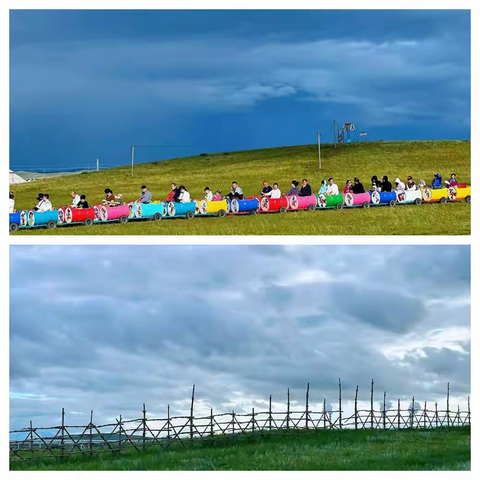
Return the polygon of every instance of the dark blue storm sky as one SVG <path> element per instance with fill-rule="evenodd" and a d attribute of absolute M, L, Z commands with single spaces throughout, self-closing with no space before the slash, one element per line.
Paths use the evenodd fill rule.
<path fill-rule="evenodd" d="M 10 11 L 10 165 L 12 169 L 45 168 L 69 168 L 93 165 L 98 157 L 104 167 L 129 163 L 131 145 L 194 145 L 190 148 L 140 149 L 136 160 L 143 161 L 209 152 L 239 150 L 293 144 L 315 143 L 317 129 L 323 132 L 325 141 L 332 141 L 332 118 L 341 123 L 352 120 L 360 131 L 368 131 L 368 140 L 433 139 L 470 139 L 470 11 L 81 11 Z"/>

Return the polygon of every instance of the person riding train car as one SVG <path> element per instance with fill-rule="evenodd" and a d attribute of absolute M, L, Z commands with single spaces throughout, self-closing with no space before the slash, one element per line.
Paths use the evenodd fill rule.
<path fill-rule="evenodd" d="M 343 192 L 344 196 L 345 195 L 348 193 L 352 193 L 353 191 L 353 186 L 351 180 L 347 180 L 344 187 Z"/>
<path fill-rule="evenodd" d="M 204 197 L 207 201 L 211 201 L 214 199 L 214 195 L 210 188 L 208 186 L 204 188 Z"/>
<path fill-rule="evenodd" d="M 276 199 L 281 198 L 282 195 L 277 182 L 273 184 L 273 189 L 271 190 L 267 196 L 273 199 Z"/>
<path fill-rule="evenodd" d="M 15 205 L 14 194 L 13 192 L 9 192 L 9 213 L 14 213 L 16 212 Z"/>
<path fill-rule="evenodd" d="M 412 176 L 408 176 L 407 179 L 406 190 L 409 191 L 413 191 L 418 189 L 418 188 L 414 181 Z"/>
<path fill-rule="evenodd" d="M 80 195 L 79 195 L 74 191 L 72 191 L 70 195 L 72 199 L 72 207 L 77 207 L 77 206 L 80 201 Z"/>
<path fill-rule="evenodd" d="M 326 194 L 330 196 L 339 194 L 338 185 L 334 183 L 334 181 L 333 177 L 330 177 L 328 180 L 328 185 Z"/>
<path fill-rule="evenodd" d="M 439 189 L 443 188 L 442 177 L 442 175 L 438 173 L 434 173 L 433 178 L 431 182 L 431 189 Z"/>
<path fill-rule="evenodd" d="M 104 191 L 105 195 L 105 199 L 102 200 L 102 203 L 107 205 L 110 206 L 115 206 L 118 204 L 114 194 L 113 195 L 113 191 L 109 188 L 106 188 Z"/>
<path fill-rule="evenodd" d="M 399 177 L 397 177 L 395 181 L 396 186 L 395 190 L 398 191 L 404 191 L 405 189 L 405 183 L 401 181 Z"/>
<path fill-rule="evenodd" d="M 263 183 L 263 187 L 261 191 L 259 192 L 261 196 L 271 196 L 269 195 L 272 190 L 272 187 L 269 185 L 267 181 L 266 181 L 264 182 Z"/>
<path fill-rule="evenodd" d="M 289 191 L 287 192 L 287 196 L 293 195 L 297 195 L 299 194 L 299 190 L 298 188 L 299 182 L 295 180 L 294 179 L 291 183 L 291 187 Z"/>
<path fill-rule="evenodd" d="M 451 187 L 455 187 L 458 186 L 458 182 L 456 178 L 456 174 L 454 173 L 452 173 L 449 180 L 445 181 L 446 186 L 447 188 Z"/>
<path fill-rule="evenodd" d="M 389 180 L 387 175 L 384 175 L 382 179 L 382 191 L 385 192 L 391 192 L 392 190 L 392 185 L 390 181 Z"/>
<path fill-rule="evenodd" d="M 326 180 L 322 180 L 321 183 L 318 193 L 319 195 L 322 194 L 326 194 L 327 190 L 327 182 Z"/>
<path fill-rule="evenodd" d="M 352 191 L 355 194 L 360 194 L 365 193 L 365 189 L 363 185 L 360 181 L 358 177 L 355 177 L 354 179 L 354 183 Z"/>
<path fill-rule="evenodd" d="M 382 184 L 381 182 L 376 175 L 373 175 L 371 178 L 371 190 L 380 192 L 382 189 Z"/>
<path fill-rule="evenodd" d="M 243 191 L 236 181 L 235 180 L 232 184 L 231 192 L 225 197 L 231 200 L 236 199 L 243 200 L 244 198 Z"/>
<path fill-rule="evenodd" d="M 166 199 L 167 202 L 178 202 L 179 194 L 180 196 L 180 191 L 176 184 L 172 182 L 171 185 L 171 190 L 167 196 Z"/>
<path fill-rule="evenodd" d="M 311 186 L 308 183 L 307 179 L 304 178 L 302 181 L 302 186 L 299 193 L 299 196 L 303 197 L 307 196 L 311 196 L 312 194 Z"/>
<path fill-rule="evenodd" d="M 182 186 L 179 187 L 180 192 L 179 197 L 178 199 L 179 203 L 188 203 L 191 201 L 191 197 L 189 192 L 187 191 L 186 187 L 182 185 Z"/>
<path fill-rule="evenodd" d="M 34 211 L 42 212 L 46 212 L 47 211 L 52 210 L 52 205 L 49 199 L 49 195 L 45 193 L 39 193 L 37 197 L 37 203 L 33 208 Z"/>
<path fill-rule="evenodd" d="M 79 197 L 80 199 L 80 200 L 77 205 L 76 208 L 81 209 L 85 209 L 89 208 L 89 205 L 87 201 L 86 200 L 86 196 L 87 195 L 83 194 Z"/>
<path fill-rule="evenodd" d="M 150 204 L 152 201 L 152 197 L 151 193 L 148 189 L 146 185 L 142 185 L 141 188 L 141 195 L 138 199 L 137 202 L 139 202 L 143 204 Z"/>

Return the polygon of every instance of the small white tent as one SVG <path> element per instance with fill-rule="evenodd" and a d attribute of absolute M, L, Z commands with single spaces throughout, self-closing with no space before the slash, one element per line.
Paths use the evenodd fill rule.
<path fill-rule="evenodd" d="M 11 170 L 9 170 L 9 184 L 17 184 L 26 182 L 26 180 L 21 177 Z"/>

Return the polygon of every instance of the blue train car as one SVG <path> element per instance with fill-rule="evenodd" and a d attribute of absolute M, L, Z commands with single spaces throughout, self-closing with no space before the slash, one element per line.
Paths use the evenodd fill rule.
<path fill-rule="evenodd" d="M 14 213 L 10 213 L 9 216 L 9 228 L 11 232 L 17 231 L 20 225 L 20 212 L 16 212 Z"/>

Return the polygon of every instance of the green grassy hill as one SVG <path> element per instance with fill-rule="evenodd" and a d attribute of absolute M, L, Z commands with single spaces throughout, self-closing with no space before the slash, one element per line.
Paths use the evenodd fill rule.
<path fill-rule="evenodd" d="M 11 464 L 11 470 L 224 470 L 470 470 L 471 452 L 470 426 L 424 430 L 370 430 L 316 431 L 305 434 L 298 431 L 282 435 L 272 434 L 234 440 L 223 437 L 215 440 L 213 444 L 185 442 L 186 448 L 177 445 L 167 452 L 156 447 L 141 455 L 134 450 L 114 456 L 110 453 L 90 458 L 84 457 L 61 461 L 49 460 Z"/>
<path fill-rule="evenodd" d="M 186 186 L 193 198 L 202 198 L 205 185 L 228 194 L 232 180 L 237 180 L 247 196 L 258 194 L 264 180 L 278 183 L 282 191 L 288 191 L 292 179 L 306 178 L 317 192 L 321 180 L 333 176 L 341 189 L 347 180 L 357 176 L 368 187 L 372 175 L 388 175 L 393 183 L 398 175 L 404 182 L 409 174 L 417 181 L 422 177 L 429 183 L 436 170 L 448 178 L 451 172 L 455 172 L 460 183 L 471 183 L 470 163 L 471 154 L 469 141 L 421 141 L 415 142 L 369 142 L 337 146 L 325 145 L 322 149 L 322 170 L 318 169 L 317 145 L 295 146 L 184 158 L 136 165 L 134 179 L 130 174 L 130 166 L 95 172 L 89 172 L 39 180 L 35 182 L 11 186 L 16 196 L 17 209 L 32 208 L 38 192 L 48 192 L 54 206 L 69 204 L 71 200 L 69 194 L 72 190 L 86 194 L 89 203 L 99 203 L 104 196 L 103 191 L 108 187 L 116 193 L 122 193 L 126 202 L 139 198 L 141 183 L 147 184 L 155 200 L 164 199 L 169 191 L 171 182 Z M 385 207 L 346 210 L 342 211 L 290 212 L 284 215 L 273 214 L 219 218 L 171 219 L 158 222 L 143 221 L 129 222 L 125 225 L 115 224 L 60 228 L 48 231 L 41 229 L 20 232 L 17 234 L 143 234 L 166 235 L 179 234 L 252 235 L 301 234 L 305 235 L 386 234 L 470 234 L 470 221 L 471 207 L 462 201 L 457 204 Z"/>

